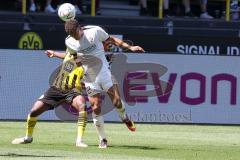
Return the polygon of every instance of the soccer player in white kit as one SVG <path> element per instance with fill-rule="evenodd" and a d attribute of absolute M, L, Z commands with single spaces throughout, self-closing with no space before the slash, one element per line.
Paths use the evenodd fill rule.
<path fill-rule="evenodd" d="M 121 40 L 114 37 L 108 35 L 101 27 L 97 26 L 87 26 L 81 27 L 77 20 L 70 20 L 65 23 L 65 32 L 69 35 L 64 42 L 72 54 L 76 54 L 76 53 L 82 57 L 81 62 L 85 70 L 85 76 L 84 81 L 90 102 L 92 106 L 93 110 L 93 121 L 96 128 L 98 132 L 100 141 L 99 148 L 107 148 L 107 143 L 106 136 L 104 130 L 104 122 L 103 117 L 101 114 L 101 92 L 104 91 L 108 94 L 113 104 L 116 108 L 122 121 L 126 124 L 129 130 L 133 131 L 137 130 L 134 124 L 126 115 L 124 103 L 122 102 L 117 84 L 113 84 L 111 73 L 109 69 L 109 65 L 106 59 L 104 49 L 103 42 L 110 41 L 118 46 L 128 49 L 134 52 L 145 52 L 140 46 L 131 46 Z"/>

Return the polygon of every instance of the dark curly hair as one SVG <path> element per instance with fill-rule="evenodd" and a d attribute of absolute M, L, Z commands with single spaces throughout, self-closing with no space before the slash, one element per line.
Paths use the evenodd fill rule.
<path fill-rule="evenodd" d="M 77 29 L 81 26 L 80 25 L 77 20 L 73 19 L 75 20 L 70 20 L 66 22 L 65 23 L 65 30 L 67 34 L 72 36 L 76 33 Z"/>

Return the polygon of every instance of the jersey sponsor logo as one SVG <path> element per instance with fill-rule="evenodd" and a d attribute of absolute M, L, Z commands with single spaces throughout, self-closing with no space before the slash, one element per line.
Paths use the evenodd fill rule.
<path fill-rule="evenodd" d="M 92 44 L 94 45 L 91 45 L 88 47 L 82 50 L 80 50 L 80 52 L 85 53 L 89 53 L 93 51 L 97 48 L 96 44 Z"/>
<path fill-rule="evenodd" d="M 89 40 L 90 43 L 93 43 L 94 41 L 93 37 L 90 37 Z"/>
<path fill-rule="evenodd" d="M 73 70 L 74 66 L 74 64 L 73 63 L 68 61 L 68 62 L 65 63 L 64 70 L 68 72 L 71 72 Z"/>
<path fill-rule="evenodd" d="M 33 32 L 27 32 L 25 33 L 24 33 L 20 39 L 18 44 L 18 48 L 23 49 L 32 49 L 36 50 L 43 49 L 43 43 L 41 38 L 37 33 Z"/>

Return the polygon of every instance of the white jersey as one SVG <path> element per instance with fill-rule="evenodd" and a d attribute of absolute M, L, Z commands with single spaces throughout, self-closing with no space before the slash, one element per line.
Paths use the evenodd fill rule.
<path fill-rule="evenodd" d="M 107 81 L 111 80 L 111 74 L 109 69 L 109 64 L 106 59 L 105 54 L 103 43 L 103 41 L 108 40 L 109 36 L 101 27 L 95 26 L 85 26 L 83 32 L 84 33 L 80 40 L 75 40 L 73 37 L 69 36 L 66 38 L 65 42 L 68 49 L 78 53 L 78 54 L 82 59 L 81 61 L 85 70 L 86 76 L 84 80 L 87 86 L 91 85 L 90 87 L 95 90 L 107 90 L 112 86 L 112 82 L 113 81 L 109 82 Z M 94 83 L 98 85 L 98 87 L 94 87 L 92 86 Z M 108 78 L 106 77 L 110 77 L 110 79 Z"/>

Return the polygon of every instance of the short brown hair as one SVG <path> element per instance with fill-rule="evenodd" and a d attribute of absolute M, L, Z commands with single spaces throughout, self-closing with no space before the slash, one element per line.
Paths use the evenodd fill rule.
<path fill-rule="evenodd" d="M 65 30 L 68 35 L 72 35 L 71 36 L 75 34 L 78 28 L 79 26 L 80 28 L 80 26 L 77 20 L 70 20 L 66 22 L 65 23 Z"/>

